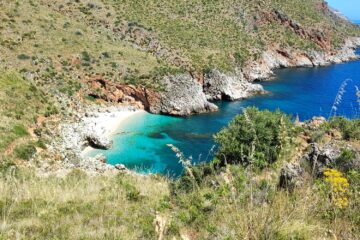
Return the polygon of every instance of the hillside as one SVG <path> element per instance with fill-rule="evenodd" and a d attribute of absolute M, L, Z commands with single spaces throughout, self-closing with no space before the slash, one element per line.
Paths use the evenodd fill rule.
<path fill-rule="evenodd" d="M 184 174 L 177 179 L 156 175 L 140 175 L 120 166 L 109 165 L 103 157 L 86 158 L 81 155 L 82 148 L 93 144 L 100 147 L 108 141 L 82 125 L 83 118 L 106 112 L 111 115 L 113 109 L 142 109 L 157 114 L 184 116 L 217 110 L 216 100 L 240 100 L 266 91 L 256 82 L 270 78 L 275 68 L 294 67 L 315 67 L 357 59 L 353 50 L 360 45 L 360 28 L 341 18 L 331 11 L 323 0 L 171 0 L 165 1 L 145 0 L 1 0 L 0 6 L 0 239 L 214 239 L 357 239 L 360 234 L 359 206 L 360 166 L 360 121 L 340 118 L 326 119 L 316 118 L 303 124 L 280 112 L 260 111 L 254 108 L 247 109 L 214 137 L 219 147 L 212 161 L 195 166 L 174 146 L 170 146 L 184 167 Z"/>
<path fill-rule="evenodd" d="M 359 28 L 334 14 L 322 0 L 301 1 L 297 0 L 245 1 L 236 0 L 202 1 L 115 1 L 111 0 L 75 1 L 60 0 L 50 4 L 46 1 L 34 0 L 32 1 L 2 1 L 0 5 L 1 9 L 0 42 L 1 68 L 19 72 L 37 85 L 56 95 L 72 96 L 78 94 L 89 99 L 100 98 L 107 101 L 128 102 L 138 102 L 152 112 L 179 115 L 214 110 L 205 100 L 205 95 L 217 98 L 211 91 L 199 90 L 199 98 L 204 98 L 200 104 L 193 103 L 192 108 L 182 112 L 174 112 L 179 100 L 173 99 L 166 92 L 174 92 L 176 88 L 164 81 L 164 76 L 183 75 L 180 80 L 194 86 L 198 83 L 218 89 L 227 98 L 236 99 L 244 96 L 238 93 L 238 88 L 246 88 L 236 82 L 268 78 L 271 74 L 271 69 L 278 67 L 319 65 L 347 60 L 353 57 L 348 51 L 342 51 L 340 56 L 336 55 L 346 44 L 346 39 L 359 35 Z M 214 69 L 231 76 L 235 74 L 235 80 L 219 86 L 212 79 L 220 78 L 220 82 L 224 82 L 223 77 L 211 74 Z M 187 91 L 177 78 L 168 80 L 182 90 Z M 224 92 L 226 87 L 236 90 L 230 94 Z M 123 85 L 136 85 L 135 90 L 127 88 Z M 170 103 L 164 104 L 162 99 L 170 99 Z M 253 94 L 252 90 L 245 96 Z M 141 87 L 146 87 L 148 93 Z"/>

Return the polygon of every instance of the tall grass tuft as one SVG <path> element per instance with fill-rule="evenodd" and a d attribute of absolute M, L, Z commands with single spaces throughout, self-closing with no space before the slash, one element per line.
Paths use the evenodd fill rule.
<path fill-rule="evenodd" d="M 336 115 L 337 110 L 339 105 L 341 104 L 343 96 L 346 92 L 346 88 L 347 86 L 349 81 L 353 81 L 350 79 L 346 79 L 346 80 L 342 82 L 336 96 L 333 104 L 330 111 L 329 118 L 330 119 L 331 117 L 335 117 Z"/>
<path fill-rule="evenodd" d="M 358 106 L 358 117 L 360 117 L 359 115 L 360 113 L 359 114 L 360 110 L 360 90 L 358 86 L 355 86 L 356 93 Z"/>

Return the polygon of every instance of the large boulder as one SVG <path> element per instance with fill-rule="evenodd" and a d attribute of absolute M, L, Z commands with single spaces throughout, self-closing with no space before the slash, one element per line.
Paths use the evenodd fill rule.
<path fill-rule="evenodd" d="M 297 186 L 301 185 L 302 181 L 303 181 L 304 169 L 297 163 L 287 163 L 287 164 L 283 166 L 280 172 L 279 185 L 280 188 L 284 188 L 290 190 L 292 190 Z"/>
<path fill-rule="evenodd" d="M 108 138 L 97 134 L 93 132 L 92 133 L 88 133 L 84 134 L 83 138 L 87 141 L 88 145 L 96 149 L 101 149 L 106 150 L 111 148 L 112 146 L 112 140 L 111 140 Z"/>

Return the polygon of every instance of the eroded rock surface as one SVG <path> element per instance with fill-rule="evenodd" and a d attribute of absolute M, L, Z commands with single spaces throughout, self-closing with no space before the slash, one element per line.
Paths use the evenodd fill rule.
<path fill-rule="evenodd" d="M 351 169 L 357 170 L 360 169 L 360 153 L 351 147 L 347 145 L 345 146 L 340 143 L 336 141 L 332 141 L 322 146 L 317 145 L 319 144 L 313 143 L 311 145 L 311 151 L 304 156 L 303 160 L 309 162 L 312 167 L 313 174 L 317 176 L 321 176 L 323 172 L 324 172 L 326 168 L 335 168 L 339 169 L 344 172 L 345 172 Z M 344 151 L 348 151 L 352 153 L 351 159 L 342 155 Z"/>
<path fill-rule="evenodd" d="M 203 92 L 203 88 L 201 84 L 194 79 L 189 75 L 184 74 L 184 75 L 166 77 L 163 81 L 165 87 L 165 91 L 161 93 L 161 103 L 158 108 L 153 112 L 158 113 L 176 115 L 182 116 L 206 112 L 217 111 L 217 106 L 207 100 L 205 93 Z"/>
<path fill-rule="evenodd" d="M 224 74 L 218 71 L 213 71 L 205 76 L 204 83 L 204 91 L 206 95 L 209 100 L 237 100 L 246 98 L 258 94 L 262 94 L 266 92 L 260 84 L 254 84 L 249 82 L 245 80 L 242 74 L 232 75 L 232 76 Z"/>
<path fill-rule="evenodd" d="M 304 170 L 298 163 L 287 163 L 287 164 L 283 166 L 280 172 L 279 185 L 279 187 L 291 190 L 302 183 L 303 180 Z"/>

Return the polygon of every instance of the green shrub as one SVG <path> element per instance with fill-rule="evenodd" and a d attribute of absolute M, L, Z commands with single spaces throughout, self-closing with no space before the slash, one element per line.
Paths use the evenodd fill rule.
<path fill-rule="evenodd" d="M 23 137 L 29 135 L 28 131 L 26 129 L 23 125 L 16 125 L 12 128 L 14 129 L 12 130 L 15 135 L 19 137 Z"/>
<path fill-rule="evenodd" d="M 124 177 L 120 174 L 118 177 L 118 182 L 121 187 L 125 190 L 127 199 L 131 201 L 137 201 L 141 199 L 140 191 Z"/>
<path fill-rule="evenodd" d="M 32 143 L 25 143 L 27 144 L 22 144 L 16 147 L 14 151 L 16 157 L 25 160 L 30 160 L 31 157 L 36 153 L 36 149 Z"/>
<path fill-rule="evenodd" d="M 219 145 L 219 149 L 216 155 L 223 163 L 239 163 L 246 166 L 251 163 L 260 168 L 262 168 L 276 161 L 286 142 L 290 140 L 294 137 L 295 133 L 294 125 L 291 121 L 290 117 L 278 111 L 273 112 L 267 111 L 260 111 L 256 108 L 248 108 L 243 111 L 243 114 L 239 115 L 224 129 L 215 135 L 215 140 Z"/>
<path fill-rule="evenodd" d="M 29 60 L 30 58 L 31 57 L 25 54 L 20 54 L 20 56 L 19 54 L 17 58 L 20 60 Z"/>
<path fill-rule="evenodd" d="M 328 126 L 331 128 L 337 129 L 338 130 L 342 133 L 342 137 L 346 140 L 350 140 L 351 139 L 356 140 L 360 140 L 360 119 L 349 120 L 343 117 L 334 117 L 328 122 Z"/>

